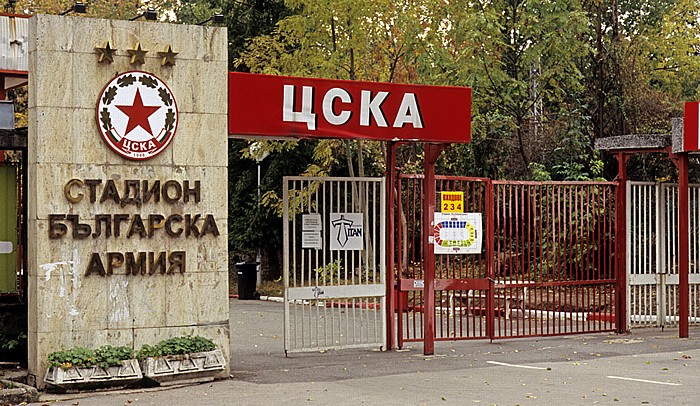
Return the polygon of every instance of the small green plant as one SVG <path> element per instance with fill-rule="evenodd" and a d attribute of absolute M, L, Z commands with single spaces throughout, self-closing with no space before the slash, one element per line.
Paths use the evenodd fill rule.
<path fill-rule="evenodd" d="M 141 360 L 150 357 L 159 357 L 173 355 L 180 355 L 190 353 L 205 352 L 215 350 L 216 346 L 212 340 L 199 336 L 181 336 L 160 341 L 155 345 L 143 345 L 137 354 L 137 358 Z"/>
<path fill-rule="evenodd" d="M 97 365 L 104 367 L 121 365 L 122 361 L 134 358 L 134 353 L 131 348 L 124 346 L 113 347 L 113 346 L 106 345 L 98 348 L 95 352 L 97 363 Z"/>
<path fill-rule="evenodd" d="M 341 276 L 343 270 L 342 261 L 341 259 L 337 259 L 314 270 L 318 275 L 319 281 L 324 282 L 329 284 L 333 281 L 337 281 Z"/>
<path fill-rule="evenodd" d="M 123 360 L 133 359 L 133 352 L 131 348 L 123 346 L 116 346 L 105 345 L 95 350 L 82 347 L 78 347 L 67 350 L 62 350 L 51 353 L 48 357 L 50 367 L 59 367 L 63 369 L 68 369 L 72 367 L 85 367 L 98 366 L 106 368 L 112 366 L 119 366 Z"/>
<path fill-rule="evenodd" d="M 5 350 L 11 350 L 19 346 L 21 341 L 26 341 L 26 334 L 21 334 L 13 338 L 10 337 L 0 332 L 0 349 Z"/>

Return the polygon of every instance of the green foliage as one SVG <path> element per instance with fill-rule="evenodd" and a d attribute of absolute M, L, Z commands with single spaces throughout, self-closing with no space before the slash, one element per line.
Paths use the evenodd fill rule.
<path fill-rule="evenodd" d="M 317 268 L 313 271 L 317 276 L 319 284 L 326 284 L 330 285 L 335 284 L 353 284 L 372 283 L 375 276 L 368 268 L 364 267 L 354 270 L 350 268 L 343 267 L 342 259 L 338 258 L 329 263 Z M 379 277 L 379 273 L 377 272 L 375 277 Z"/>
<path fill-rule="evenodd" d="M 1 332 L 0 333 L 0 349 L 5 350 L 12 350 L 19 346 L 22 341 L 26 341 L 27 337 L 26 334 L 21 334 L 15 337 L 10 337 Z"/>
<path fill-rule="evenodd" d="M 78 14 L 72 13 L 72 15 L 97 18 L 120 19 L 127 19 L 135 16 L 142 12 L 142 1 L 138 0 L 122 0 L 118 1 L 108 0 L 92 0 L 88 2 L 83 2 L 88 5 L 86 14 Z M 74 3 L 74 1 L 38 0 L 17 0 L 19 1 L 7 3 L 14 4 L 13 9 L 7 11 L 22 14 L 57 14 L 68 10 Z M 162 0 L 148 1 L 148 6 L 160 9 L 166 1 Z"/>
<path fill-rule="evenodd" d="M 66 369 L 73 367 L 85 367 L 98 366 L 102 367 L 119 366 L 123 360 L 131 359 L 134 357 L 132 348 L 122 346 L 118 346 L 104 345 L 95 350 L 82 347 L 77 347 L 72 349 L 56 351 L 48 355 L 49 367 L 59 367 Z"/>
<path fill-rule="evenodd" d="M 532 174 L 532 179 L 536 181 L 551 181 L 551 176 L 543 164 L 533 162 L 529 164 L 529 169 Z"/>
<path fill-rule="evenodd" d="M 229 140 L 229 250 L 235 253 L 253 252 L 259 247 L 264 247 L 273 251 L 282 247 L 282 226 L 281 213 L 282 180 L 284 176 L 296 176 L 308 168 L 316 141 L 281 142 L 277 141 L 258 141 L 262 149 L 270 155 L 260 161 L 261 174 L 260 199 L 257 194 L 257 169 L 258 163 L 250 154 L 250 142 L 243 140 Z"/>
<path fill-rule="evenodd" d="M 318 276 L 318 280 L 323 283 L 329 283 L 332 281 L 338 281 L 343 271 L 342 260 L 339 258 L 314 270 L 314 273 Z"/>
<path fill-rule="evenodd" d="M 213 341 L 207 338 L 199 336 L 181 336 L 160 341 L 155 345 L 143 345 L 136 355 L 137 358 L 141 360 L 148 357 L 158 357 L 210 351 L 215 350 L 216 346 Z"/>

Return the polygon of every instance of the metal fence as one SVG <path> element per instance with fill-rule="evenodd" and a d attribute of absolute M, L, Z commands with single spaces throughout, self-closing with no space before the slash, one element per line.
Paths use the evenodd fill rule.
<path fill-rule="evenodd" d="M 677 325 L 679 320 L 678 270 L 678 188 L 676 184 L 641 182 L 629 182 L 627 186 L 627 214 L 628 232 L 627 236 L 628 304 L 629 325 L 633 327 L 650 326 Z M 690 323 L 696 324 L 700 323 L 700 185 L 690 185 L 689 242 L 690 247 L 689 270 L 690 296 L 689 305 Z"/>
<path fill-rule="evenodd" d="M 436 340 L 522 337 L 594 332 L 615 330 L 616 270 L 614 259 L 614 238 L 615 226 L 614 207 L 615 182 L 536 182 L 492 181 L 488 179 L 436 176 L 436 191 L 463 191 L 466 211 L 482 214 L 484 242 L 480 253 L 463 255 L 437 255 L 435 277 L 435 292 Z M 424 274 L 422 241 L 426 227 L 421 224 L 423 177 L 419 175 L 400 175 L 397 208 L 397 304 L 398 344 L 423 340 L 423 316 L 426 307 L 423 298 Z"/>
<path fill-rule="evenodd" d="M 333 348 L 372 347 L 385 347 L 386 335 L 385 298 L 385 187 L 383 178 L 348 178 L 284 177 L 284 218 L 285 352 L 309 351 Z"/>

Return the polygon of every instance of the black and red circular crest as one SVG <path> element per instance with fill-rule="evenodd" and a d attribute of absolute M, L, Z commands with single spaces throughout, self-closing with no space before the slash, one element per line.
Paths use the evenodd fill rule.
<path fill-rule="evenodd" d="M 159 154 L 172 142 L 178 123 L 178 113 L 176 101 L 172 93 L 165 83 L 153 74 L 141 71 L 129 71 L 116 76 L 106 85 L 100 96 L 97 106 L 97 124 L 103 139 L 112 150 L 125 158 L 135 160 L 146 160 Z"/>

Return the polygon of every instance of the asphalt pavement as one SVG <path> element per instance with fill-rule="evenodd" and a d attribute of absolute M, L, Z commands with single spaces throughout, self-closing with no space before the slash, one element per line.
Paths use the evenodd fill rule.
<path fill-rule="evenodd" d="M 290 354 L 286 358 L 283 346 L 283 303 L 263 301 L 240 301 L 233 299 L 231 303 L 231 378 L 204 384 L 170 388 L 57 395 L 45 394 L 37 405 L 105 406 L 110 405 L 438 405 L 695 405 L 700 402 L 700 327 L 691 327 L 689 339 L 679 339 L 677 329 L 644 328 L 625 335 L 597 334 L 491 341 L 485 340 L 435 343 L 435 356 L 424 356 L 421 343 L 414 343 L 400 350 L 359 349 Z"/>

